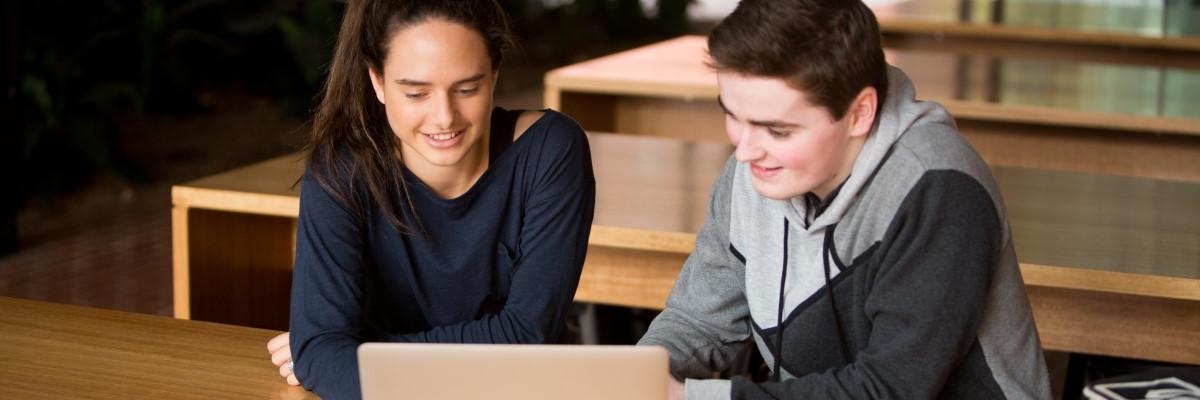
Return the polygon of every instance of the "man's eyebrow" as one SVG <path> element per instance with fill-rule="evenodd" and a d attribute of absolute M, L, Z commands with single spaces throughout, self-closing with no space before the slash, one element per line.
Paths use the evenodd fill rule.
<path fill-rule="evenodd" d="M 729 116 L 735 120 L 738 120 L 737 116 L 732 113 L 726 106 L 723 102 L 722 98 L 718 95 L 717 100 L 717 102 L 719 106 L 724 113 Z"/>
<path fill-rule="evenodd" d="M 799 125 L 792 123 L 782 121 L 774 120 L 749 120 L 748 123 L 752 125 L 764 127 L 769 128 L 775 128 L 786 129 L 795 128 L 799 126 Z"/>
<path fill-rule="evenodd" d="M 402 78 L 395 81 L 398 84 L 406 86 L 430 86 L 433 84 L 429 82 Z M 485 75 L 482 72 L 477 74 L 454 82 L 453 85 L 459 85 L 465 83 L 475 82 L 483 79 Z"/>
<path fill-rule="evenodd" d="M 749 120 L 748 123 L 752 125 L 770 128 L 795 128 L 799 126 L 798 124 L 775 120 Z M 717 99 L 718 104 L 725 114 L 736 120 L 740 119 L 728 109 L 723 102 L 719 95 Z"/>

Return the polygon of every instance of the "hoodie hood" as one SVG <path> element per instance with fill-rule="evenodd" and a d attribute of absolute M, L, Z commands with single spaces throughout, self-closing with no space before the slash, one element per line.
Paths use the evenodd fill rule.
<path fill-rule="evenodd" d="M 832 202 L 812 223 L 806 230 L 816 231 L 838 223 L 846 212 L 853 204 L 861 191 L 883 163 L 891 149 L 913 125 L 932 123 L 948 125 L 952 129 L 956 128 L 954 120 L 943 108 L 935 103 L 915 100 L 915 88 L 908 76 L 898 68 L 888 66 L 889 93 L 882 106 L 875 125 L 859 153 L 848 178 L 841 186 Z M 794 221 L 805 221 L 806 206 L 803 196 L 788 200 L 789 205 L 786 209 L 787 216 Z"/>

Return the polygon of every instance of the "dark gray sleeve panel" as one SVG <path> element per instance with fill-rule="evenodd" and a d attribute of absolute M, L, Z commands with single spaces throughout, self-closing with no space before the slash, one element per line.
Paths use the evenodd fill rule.
<path fill-rule="evenodd" d="M 699 233 L 694 250 L 685 263 L 667 302 L 666 308 L 654 320 L 638 344 L 662 346 L 668 350 L 672 374 L 680 378 L 710 378 L 712 372 L 726 370 L 743 349 L 750 344 L 749 312 L 744 291 L 744 266 L 730 250 L 729 231 L 729 200 L 736 163 L 731 156 L 711 192 L 705 224 Z"/>
<path fill-rule="evenodd" d="M 841 399 L 892 398 L 918 399 L 939 397 L 950 375 L 962 364 L 981 365 L 964 359 L 983 356 L 981 352 L 971 352 L 986 303 L 991 276 L 1003 247 L 1003 226 L 991 197 L 976 179 L 961 172 L 949 170 L 927 171 L 906 196 L 891 221 L 867 270 L 870 281 L 864 311 L 871 324 L 868 342 L 849 365 L 779 383 L 753 383 L 740 379 L 733 380 L 733 398 L 818 398 Z M 995 380 L 986 369 L 978 371 L 978 382 L 987 386 L 979 391 L 981 399 L 998 392 Z"/>

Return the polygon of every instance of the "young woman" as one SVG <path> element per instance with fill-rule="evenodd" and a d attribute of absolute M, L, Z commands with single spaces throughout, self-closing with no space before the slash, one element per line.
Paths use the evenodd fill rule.
<path fill-rule="evenodd" d="M 363 342 L 543 343 L 555 339 L 573 297 L 584 259 L 593 212 L 595 185 L 586 135 L 574 121 L 554 111 L 509 111 L 493 107 L 493 94 L 503 53 L 511 44 L 505 16 L 496 1 L 458 0 L 351 0 L 346 10 L 322 101 L 314 117 L 307 170 L 301 182 L 301 201 L 291 305 L 291 330 L 267 343 L 274 362 L 290 384 L 300 384 L 328 399 L 360 396 L 356 349 Z"/>

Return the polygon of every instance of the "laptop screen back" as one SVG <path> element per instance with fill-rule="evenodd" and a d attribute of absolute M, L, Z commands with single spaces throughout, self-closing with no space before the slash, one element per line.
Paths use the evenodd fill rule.
<path fill-rule="evenodd" d="M 358 350 L 361 384 L 364 400 L 399 399 L 600 399 L 661 400 L 666 398 L 666 385 L 668 377 L 668 358 L 665 350 L 658 347 L 633 346 L 529 345 L 368 343 L 360 346 Z"/>

